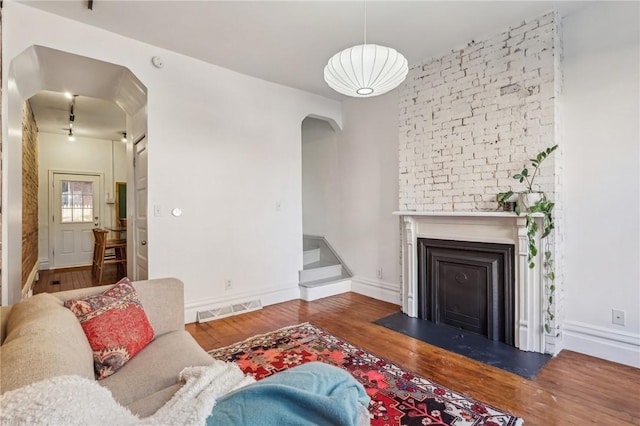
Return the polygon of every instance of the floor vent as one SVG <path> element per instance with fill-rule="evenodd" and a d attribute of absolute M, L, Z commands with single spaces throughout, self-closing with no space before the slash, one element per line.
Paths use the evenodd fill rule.
<path fill-rule="evenodd" d="M 230 316 L 262 309 L 261 301 L 259 299 L 246 302 L 237 303 L 208 310 L 197 312 L 197 322 L 200 323 L 222 318 Z"/>

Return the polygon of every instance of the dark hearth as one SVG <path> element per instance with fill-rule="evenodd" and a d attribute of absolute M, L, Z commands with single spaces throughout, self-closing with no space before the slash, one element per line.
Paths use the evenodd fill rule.
<path fill-rule="evenodd" d="M 437 324 L 444 324 L 481 335 L 490 340 L 502 342 L 514 346 L 514 292 L 513 245 L 503 244 L 457 241 L 418 238 L 418 317 Z"/>
<path fill-rule="evenodd" d="M 438 324 L 418 318 L 412 318 L 403 313 L 399 312 L 373 322 L 374 323 L 417 339 L 424 342 L 487 364 L 519 375 L 528 379 L 533 379 L 545 364 L 551 359 L 551 355 L 534 352 L 527 352 L 497 341 L 492 341 L 477 334 L 454 328 L 448 325 Z"/>

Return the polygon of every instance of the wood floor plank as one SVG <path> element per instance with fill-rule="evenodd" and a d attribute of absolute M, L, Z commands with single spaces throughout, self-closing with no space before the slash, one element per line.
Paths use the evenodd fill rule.
<path fill-rule="evenodd" d="M 185 326 L 203 348 L 208 350 L 229 345 L 257 334 L 262 334 L 275 329 L 304 322 L 309 322 L 375 354 L 451 389 L 524 418 L 526 425 L 640 425 L 640 370 L 568 351 L 564 351 L 548 363 L 533 381 L 427 344 L 372 323 L 373 321 L 398 311 L 398 306 L 353 293 L 347 293 L 308 303 L 296 300 L 266 307 L 258 311 L 200 324 L 189 324 Z"/>
<path fill-rule="evenodd" d="M 526 425 L 640 425 L 640 370 L 569 351 L 563 351 L 543 368 L 533 381 L 444 350 L 377 325 L 373 321 L 399 311 L 399 306 L 354 293 L 346 293 L 310 302 L 296 300 L 269 306 L 257 311 L 199 324 L 189 324 L 185 327 L 204 349 L 209 350 L 229 345 L 245 339 L 283 327 L 308 322 L 419 375 L 426 377 L 448 388 L 524 418 Z M 66 285 L 76 288 L 98 285 L 89 268 L 52 271 L 41 271 L 39 280 L 34 287 L 34 293 L 62 291 Z M 113 264 L 113 268 L 106 269 L 102 284 L 115 283 L 120 278 Z M 53 278 L 69 284 L 51 285 Z"/>

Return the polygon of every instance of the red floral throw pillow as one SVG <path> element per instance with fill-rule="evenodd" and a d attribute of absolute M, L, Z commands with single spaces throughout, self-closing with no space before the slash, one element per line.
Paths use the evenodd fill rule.
<path fill-rule="evenodd" d="M 128 278 L 124 278 L 113 287 L 100 294 L 82 299 L 65 301 L 65 306 L 71 310 L 78 318 L 92 348 L 96 375 L 98 380 L 108 377 L 121 367 L 144 347 L 154 339 L 154 333 L 135 290 Z"/>

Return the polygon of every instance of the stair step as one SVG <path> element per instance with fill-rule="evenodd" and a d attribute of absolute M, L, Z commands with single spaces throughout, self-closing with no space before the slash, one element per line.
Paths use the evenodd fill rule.
<path fill-rule="evenodd" d="M 325 280 L 320 280 L 312 282 L 300 284 L 300 289 L 301 299 L 307 301 L 311 301 L 351 291 L 351 280 L 349 277 L 345 278 L 339 277 L 335 277 Z"/>
<path fill-rule="evenodd" d="M 306 282 L 300 282 L 299 285 L 301 287 L 308 288 L 319 287 L 334 283 L 337 281 L 341 281 L 346 279 L 350 279 L 351 277 L 343 271 L 341 275 Z"/>
<path fill-rule="evenodd" d="M 308 265 L 320 261 L 320 248 L 314 248 L 316 249 L 306 250 L 303 253 L 303 265 Z"/>
<path fill-rule="evenodd" d="M 336 277 L 340 278 L 342 275 L 342 265 L 338 264 L 330 265 L 324 265 L 325 262 L 319 261 L 304 266 L 303 270 L 299 272 L 299 282 L 302 283 Z"/>

